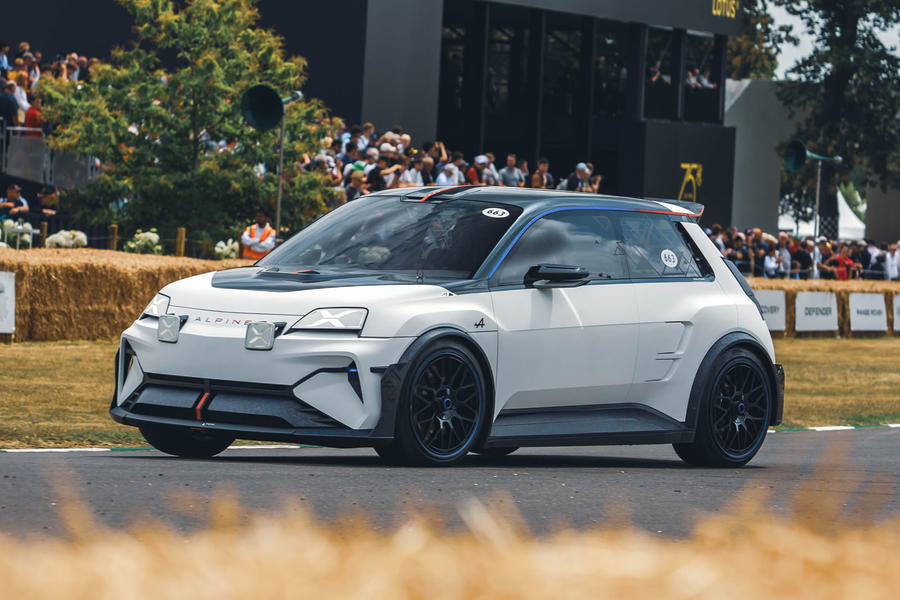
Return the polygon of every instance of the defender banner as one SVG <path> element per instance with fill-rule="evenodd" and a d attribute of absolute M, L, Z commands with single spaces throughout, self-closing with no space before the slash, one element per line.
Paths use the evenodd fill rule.
<path fill-rule="evenodd" d="M 786 328 L 786 295 L 784 291 L 778 290 L 755 290 L 754 293 L 761 306 L 764 318 L 768 328 L 771 331 L 784 331 Z"/>
<path fill-rule="evenodd" d="M 872 293 L 850 293 L 849 298 L 850 324 L 851 331 L 864 331 L 887 332 L 887 318 L 884 295 Z"/>
<path fill-rule="evenodd" d="M 5 334 L 14 333 L 15 325 L 15 274 L 12 272 L 0 272 L 0 334 L 7 333 Z"/>
<path fill-rule="evenodd" d="M 799 332 L 816 331 L 836 331 L 838 327 L 838 320 L 836 298 L 835 294 L 830 292 L 798 292 L 796 298 L 796 311 L 795 330 Z"/>

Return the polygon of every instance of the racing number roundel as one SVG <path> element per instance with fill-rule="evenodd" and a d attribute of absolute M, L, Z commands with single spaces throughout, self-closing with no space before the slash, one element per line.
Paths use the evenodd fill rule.
<path fill-rule="evenodd" d="M 487 208 L 482 211 L 482 214 L 488 217 L 495 218 L 503 218 L 508 217 L 510 213 L 506 210 L 501 208 Z"/>
<path fill-rule="evenodd" d="M 661 251 L 660 257 L 663 263 L 666 267 L 673 268 L 677 267 L 678 263 L 678 257 L 671 249 L 665 249 Z"/>

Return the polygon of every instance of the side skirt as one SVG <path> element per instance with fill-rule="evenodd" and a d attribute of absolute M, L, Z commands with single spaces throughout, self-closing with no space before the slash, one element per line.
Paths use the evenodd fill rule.
<path fill-rule="evenodd" d="M 540 408 L 536 409 L 507 409 L 500 412 L 483 447 L 609 445 L 664 444 L 690 442 L 694 440 L 694 430 L 664 414 L 644 405 L 636 404 L 615 404 Z"/>

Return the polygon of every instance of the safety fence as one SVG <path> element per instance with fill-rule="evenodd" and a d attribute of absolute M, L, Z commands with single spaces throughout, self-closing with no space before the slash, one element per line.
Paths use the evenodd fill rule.
<path fill-rule="evenodd" d="M 42 248 L 46 247 L 48 237 L 62 230 L 77 230 L 85 234 L 88 248 L 116 250 L 123 250 L 129 238 L 120 236 L 118 225 L 93 225 L 79 226 L 67 215 L 54 215 L 41 217 L 40 219 L 32 218 L 21 219 L 23 225 L 28 222 L 31 226 L 29 243 L 21 244 L 11 239 L 11 235 L 23 231 L 18 224 L 19 229 L 8 231 L 0 226 L 0 242 L 4 242 L 11 248 L 21 249 Z M 178 227 L 174 238 L 161 238 L 157 241 L 163 249 L 162 253 L 202 259 L 219 258 L 216 254 L 216 241 L 210 239 L 188 237 L 186 228 Z M 242 252 L 240 237 L 236 235 L 232 240 L 238 244 L 236 257 L 240 256 Z M 4 220 L 0 216 L 0 224 Z"/>
<path fill-rule="evenodd" d="M 15 177 L 44 184 L 68 188 L 77 187 L 99 175 L 100 165 L 96 159 L 76 156 L 56 151 L 49 147 L 42 129 L 11 126 L 0 117 L 0 172 Z"/>

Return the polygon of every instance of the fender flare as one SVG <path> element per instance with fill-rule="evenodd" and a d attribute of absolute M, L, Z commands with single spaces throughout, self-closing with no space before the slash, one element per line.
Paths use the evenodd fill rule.
<path fill-rule="evenodd" d="M 779 380 L 775 365 L 758 339 L 748 333 L 741 331 L 735 331 L 725 335 L 715 342 L 705 355 L 696 373 L 690 394 L 686 416 L 685 425 L 692 430 L 696 430 L 696 426 L 702 399 L 704 385 L 711 375 L 712 365 L 718 355 L 732 348 L 741 347 L 748 349 L 760 358 L 764 366 L 773 394 L 773 405 L 769 417 L 769 425 L 777 425 L 781 423 L 783 410 L 783 395 L 779 393 Z"/>
<path fill-rule="evenodd" d="M 388 366 L 384 370 L 381 381 L 381 414 L 378 422 L 372 432 L 372 437 L 385 438 L 393 438 L 399 404 L 410 363 L 421 350 L 436 341 L 449 338 L 461 342 L 475 354 L 484 372 L 487 391 L 487 400 L 486 415 L 492 415 L 494 402 L 494 377 L 490 363 L 480 345 L 465 331 L 451 327 L 444 326 L 426 331 L 419 336 L 406 348 L 398 362 Z M 484 427 L 479 437 L 482 441 L 488 434 L 490 427 Z"/>

